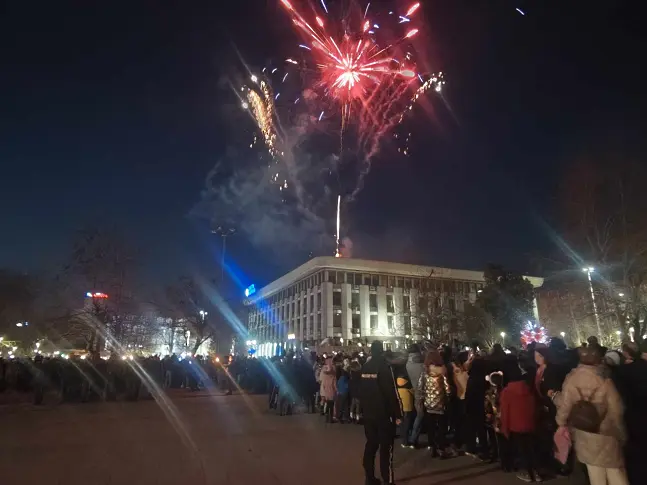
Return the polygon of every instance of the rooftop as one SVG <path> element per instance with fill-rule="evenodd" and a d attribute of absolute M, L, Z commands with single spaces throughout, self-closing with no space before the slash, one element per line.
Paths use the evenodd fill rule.
<path fill-rule="evenodd" d="M 350 258 L 338 258 L 330 256 L 321 256 L 312 259 L 260 289 L 249 300 L 254 301 L 265 298 L 297 282 L 302 279 L 323 269 L 334 269 L 340 271 L 345 271 L 376 274 L 383 274 L 424 278 L 450 279 L 463 281 L 484 282 L 484 275 L 483 271 L 444 268 L 440 267 L 398 263 Z M 543 283 L 544 278 L 525 276 L 535 288 L 540 287 Z"/>

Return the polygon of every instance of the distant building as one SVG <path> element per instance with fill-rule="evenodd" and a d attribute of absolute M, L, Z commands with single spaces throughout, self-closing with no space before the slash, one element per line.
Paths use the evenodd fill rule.
<path fill-rule="evenodd" d="M 484 272 L 345 258 L 317 257 L 255 292 L 245 301 L 250 309 L 248 317 L 248 342 L 260 356 L 275 355 L 277 348 L 296 348 L 315 347 L 326 338 L 336 345 L 367 344 L 376 339 L 384 340 L 388 347 L 399 348 L 416 335 L 419 325 L 420 305 L 445 309 L 451 315 L 462 311 L 466 302 L 475 302 L 478 291 L 484 286 Z M 542 278 L 526 277 L 536 288 L 543 283 Z"/>

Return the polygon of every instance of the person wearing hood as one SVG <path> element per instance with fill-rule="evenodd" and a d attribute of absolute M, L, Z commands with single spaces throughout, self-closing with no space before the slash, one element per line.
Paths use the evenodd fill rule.
<path fill-rule="evenodd" d="M 425 361 L 425 371 L 421 375 L 419 381 L 419 389 L 423 402 L 428 433 L 428 446 L 432 451 L 432 456 L 447 457 L 446 448 L 447 421 L 446 416 L 451 396 L 451 389 L 446 369 L 442 357 L 438 351 L 432 350 L 427 355 Z"/>
<path fill-rule="evenodd" d="M 580 349 L 580 365 L 569 374 L 564 383 L 562 391 L 557 400 L 556 422 L 559 427 L 570 426 L 574 440 L 574 446 L 578 461 L 586 465 L 591 485 L 628 485 L 623 449 L 626 438 L 624 422 L 624 412 L 622 400 L 612 380 L 606 377 L 601 366 L 603 355 L 600 347 L 590 345 Z"/>
<path fill-rule="evenodd" d="M 500 392 L 500 422 L 501 432 L 507 440 L 506 453 L 502 453 L 502 465 L 504 469 L 511 469 L 514 462 L 515 454 L 517 455 L 523 471 L 517 476 L 521 480 L 527 482 L 542 481 L 536 471 L 537 467 L 533 442 L 537 419 L 537 398 L 534 390 L 525 379 L 519 366 L 509 366 L 506 370 L 507 386 Z"/>
<path fill-rule="evenodd" d="M 418 386 L 420 377 L 424 370 L 424 361 L 419 344 L 413 344 L 409 347 L 408 354 L 408 359 L 406 365 L 406 370 L 411 384 L 414 397 L 420 395 Z M 407 434 L 410 438 L 407 444 L 416 447 L 417 445 L 417 438 L 420 434 L 425 414 L 421 399 L 414 399 L 414 403 L 415 419 L 411 420 Z"/>
<path fill-rule="evenodd" d="M 393 372 L 384 356 L 383 341 L 374 341 L 371 346 L 371 359 L 365 363 L 362 369 L 361 379 L 359 392 L 363 410 L 364 428 L 366 439 L 363 460 L 365 475 L 366 485 L 380 485 L 375 476 L 375 457 L 379 449 L 380 455 L 380 469 L 382 480 L 385 485 L 394 485 L 393 454 L 394 441 L 396 433 L 396 426 L 400 424 L 403 414 L 401 401 L 396 388 Z"/>

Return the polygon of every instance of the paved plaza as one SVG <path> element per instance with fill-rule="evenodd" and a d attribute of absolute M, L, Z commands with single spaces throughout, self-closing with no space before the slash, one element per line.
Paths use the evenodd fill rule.
<path fill-rule="evenodd" d="M 26 404 L 0 407 L 0 485 L 185 485 L 242 485 L 251 484 L 284 485 L 363 485 L 363 475 L 360 463 L 364 440 L 362 427 L 353 425 L 325 425 L 318 415 L 300 415 L 281 417 L 267 411 L 267 396 L 212 396 L 199 393 L 175 396 L 163 403 L 154 401 L 77 404 L 37 407 Z M 434 484 L 462 484 L 485 485 L 521 483 L 514 476 L 501 473 L 495 465 L 484 464 L 465 457 L 442 461 L 430 459 L 426 451 L 404 450 L 397 446 L 395 458 L 397 483 L 411 485 Z"/>

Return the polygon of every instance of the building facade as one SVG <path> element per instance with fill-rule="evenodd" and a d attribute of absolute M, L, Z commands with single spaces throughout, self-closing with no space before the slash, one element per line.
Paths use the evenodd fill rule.
<path fill-rule="evenodd" d="M 485 285 L 483 272 L 346 258 L 316 257 L 259 290 L 244 301 L 249 308 L 248 323 L 248 340 L 260 356 L 275 355 L 277 348 L 298 348 L 315 347 L 327 338 L 333 345 L 367 344 L 376 339 L 384 340 L 388 347 L 398 348 L 415 335 L 420 326 L 421 307 L 444 309 L 450 314 L 462 311 L 466 301 L 474 303 L 478 291 Z M 542 278 L 526 277 L 535 287 L 542 286 Z"/>

